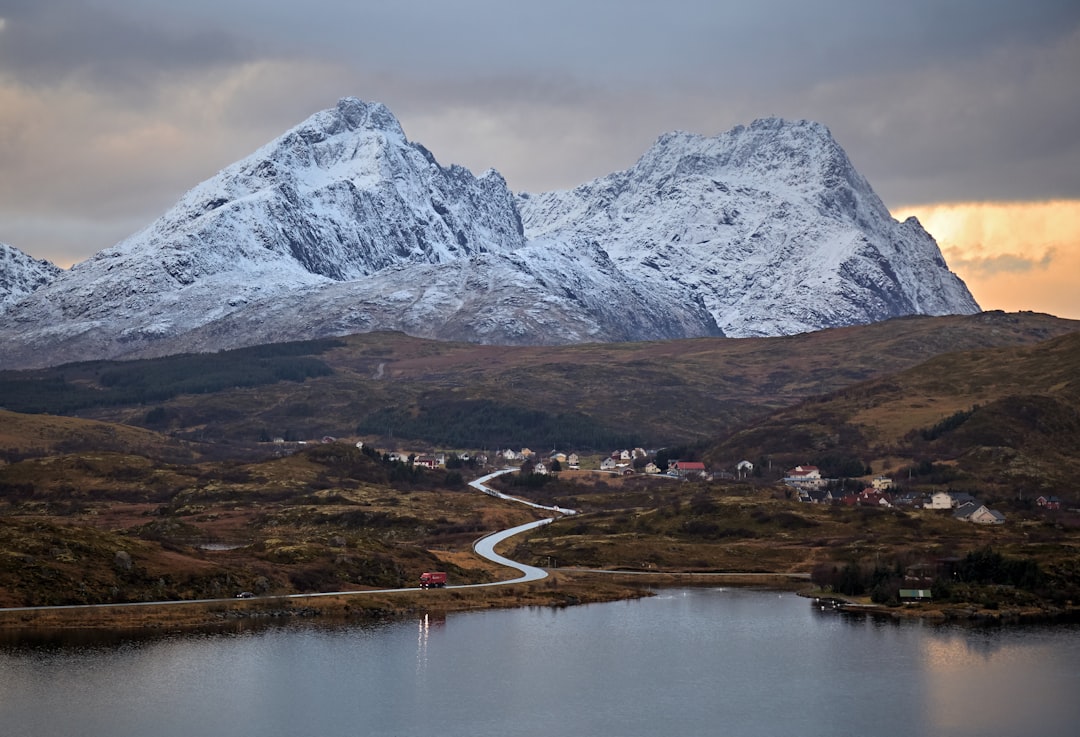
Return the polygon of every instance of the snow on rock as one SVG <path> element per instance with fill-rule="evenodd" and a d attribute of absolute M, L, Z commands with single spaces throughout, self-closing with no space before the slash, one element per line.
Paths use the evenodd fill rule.
<path fill-rule="evenodd" d="M 765 119 L 711 138 L 680 132 L 663 135 L 633 167 L 564 192 L 518 196 L 528 237 L 597 240 L 622 270 L 653 286 L 676 286 L 701 299 L 722 330 L 731 337 L 788 334 L 913 314 L 973 313 L 980 310 L 961 280 L 949 271 L 934 240 L 913 220 L 897 224 L 824 126 L 814 122 Z"/>
<path fill-rule="evenodd" d="M 763 120 L 712 138 L 685 133 L 666 133 L 633 167 L 567 191 L 514 197 L 497 171 L 477 176 L 458 166 L 442 167 L 425 147 L 409 141 L 387 107 L 347 97 L 189 191 L 173 208 L 138 234 L 53 277 L 0 316 L 1 368 L 21 368 L 96 358 L 139 357 L 394 328 L 416 336 L 504 344 L 530 344 L 783 334 L 912 314 L 966 313 L 979 310 L 963 283 L 948 270 L 933 239 L 913 220 L 897 224 L 824 127 L 816 123 Z"/>
<path fill-rule="evenodd" d="M 433 264 L 524 244 L 519 216 L 504 180 L 494 171 L 477 178 L 461 167 L 442 168 L 426 148 L 408 142 L 395 117 L 381 104 L 346 98 L 192 189 L 166 214 L 137 234 L 79 264 L 0 323 L 0 335 L 12 341 L 5 366 L 26 366 L 92 358 L 110 358 L 170 352 L 172 339 L 255 304 L 283 300 L 297 313 L 306 309 L 295 298 L 315 286 L 364 278 L 382 269 L 408 264 Z M 239 336 L 221 335 L 215 348 L 228 347 Z"/>
<path fill-rule="evenodd" d="M 64 271 L 49 261 L 35 259 L 13 246 L 0 242 L 0 314 L 38 289 L 50 283 Z"/>

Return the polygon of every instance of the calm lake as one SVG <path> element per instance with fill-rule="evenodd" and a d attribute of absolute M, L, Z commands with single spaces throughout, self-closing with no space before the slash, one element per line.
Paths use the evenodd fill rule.
<path fill-rule="evenodd" d="M 295 625 L 238 632 L 97 643 L 0 644 L 0 736 L 100 737 L 375 735 L 390 737 L 575 735 L 598 737 L 733 735 L 836 736 L 946 735 L 1075 737 L 1080 731 L 1080 627 L 1073 625 L 978 628 L 874 620 L 821 610 L 810 600 L 787 593 L 719 588 L 664 590 L 653 598 L 556 610 L 535 608 L 456 614 L 376 625 L 337 626 Z"/>

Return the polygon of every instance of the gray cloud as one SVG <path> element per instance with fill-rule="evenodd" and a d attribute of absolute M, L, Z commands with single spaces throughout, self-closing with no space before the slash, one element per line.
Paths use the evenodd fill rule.
<path fill-rule="evenodd" d="M 918 0 L 887 5 L 846 0 L 765 0 L 751 4 L 677 0 L 661 5 L 649 0 L 552 0 L 528 5 L 489 0 L 412 0 L 408 3 L 310 0 L 304 4 L 247 0 L 99 0 L 92 5 L 74 0 L 0 0 L 0 217 L 0 239 L 41 256 L 99 250 L 136 222 L 147 223 L 193 185 L 346 94 L 388 103 L 410 136 L 428 146 L 442 162 L 501 170 L 516 190 L 564 188 L 631 165 L 659 135 L 674 128 L 712 134 L 769 114 L 825 122 L 889 206 L 955 200 L 1080 197 L 1080 100 L 1074 79 L 1080 66 L 1080 5 L 1073 0 Z"/>
<path fill-rule="evenodd" d="M 1048 270 L 1057 256 L 1055 248 L 1048 248 L 1041 257 L 1028 257 L 1015 254 L 1001 254 L 985 257 L 966 255 L 959 249 L 944 249 L 951 268 L 978 278 L 986 278 L 1002 274 L 1023 274 L 1038 270 Z"/>
<path fill-rule="evenodd" d="M 48 3 L 34 2 L 3 3 L 0 14 L 5 20 L 0 48 L 0 68 L 29 84 L 48 85 L 71 79 L 100 90 L 142 90 L 165 75 L 181 74 L 191 70 L 238 62 L 244 58 L 239 38 L 223 29 L 196 26 L 192 23 L 165 23 L 139 10 L 140 4 L 128 3 L 129 7 L 110 7 L 110 3 L 90 4 L 76 0 L 52 0 Z"/>

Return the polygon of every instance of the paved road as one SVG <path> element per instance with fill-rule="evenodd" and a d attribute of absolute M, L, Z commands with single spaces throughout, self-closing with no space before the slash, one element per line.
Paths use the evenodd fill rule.
<path fill-rule="evenodd" d="M 509 580 L 479 584 L 468 584 L 449 586 L 445 588 L 474 588 L 512 584 L 543 579 L 548 575 L 545 570 L 512 561 L 494 552 L 494 547 L 499 543 L 515 535 L 551 522 L 553 518 L 546 518 L 491 534 L 474 543 L 474 551 L 479 555 L 498 564 L 513 568 L 521 573 L 520 577 Z M 204 604 L 230 602 L 236 599 L 198 599 L 120 603 L 0 608 L 0 612 L 18 612 L 89 609 L 109 607 L 125 607 Z M 500 493 L 486 486 L 485 482 L 501 474 L 512 472 L 516 468 L 505 468 L 470 482 L 470 486 L 489 495 L 559 514 L 575 514 L 574 510 L 546 506 Z M 244 601 L 263 599 L 307 599 L 332 596 L 389 593 L 422 590 L 418 587 L 355 591 L 339 591 L 248 598 Z"/>
<path fill-rule="evenodd" d="M 480 556 L 499 564 L 518 570 L 523 575 L 512 580 L 481 584 L 474 584 L 465 587 L 473 587 L 490 586 L 539 580 L 547 577 L 548 573 L 543 569 L 516 562 L 495 553 L 494 548 L 497 544 L 517 534 L 533 529 L 551 522 L 553 518 L 546 518 L 495 533 L 483 538 L 475 543 L 473 549 Z"/>
<path fill-rule="evenodd" d="M 539 504 L 528 500 L 501 493 L 487 486 L 486 483 L 497 476 L 517 471 L 516 467 L 508 467 L 486 475 L 470 482 L 470 486 L 488 495 L 528 506 L 537 509 L 554 512 L 558 514 L 570 515 L 577 514 L 575 510 Z"/>

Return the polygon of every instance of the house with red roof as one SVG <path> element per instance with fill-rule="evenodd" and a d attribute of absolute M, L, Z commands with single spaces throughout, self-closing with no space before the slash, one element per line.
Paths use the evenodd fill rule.
<path fill-rule="evenodd" d="M 696 461 L 686 461 L 676 460 L 669 462 L 669 472 L 674 472 L 680 477 L 699 476 L 703 478 L 706 476 L 706 469 L 704 463 Z"/>
<path fill-rule="evenodd" d="M 792 469 L 788 470 L 783 482 L 788 485 L 801 490 L 820 489 L 826 485 L 826 480 L 822 478 L 819 467 L 809 465 L 805 466 L 799 465 Z"/>

